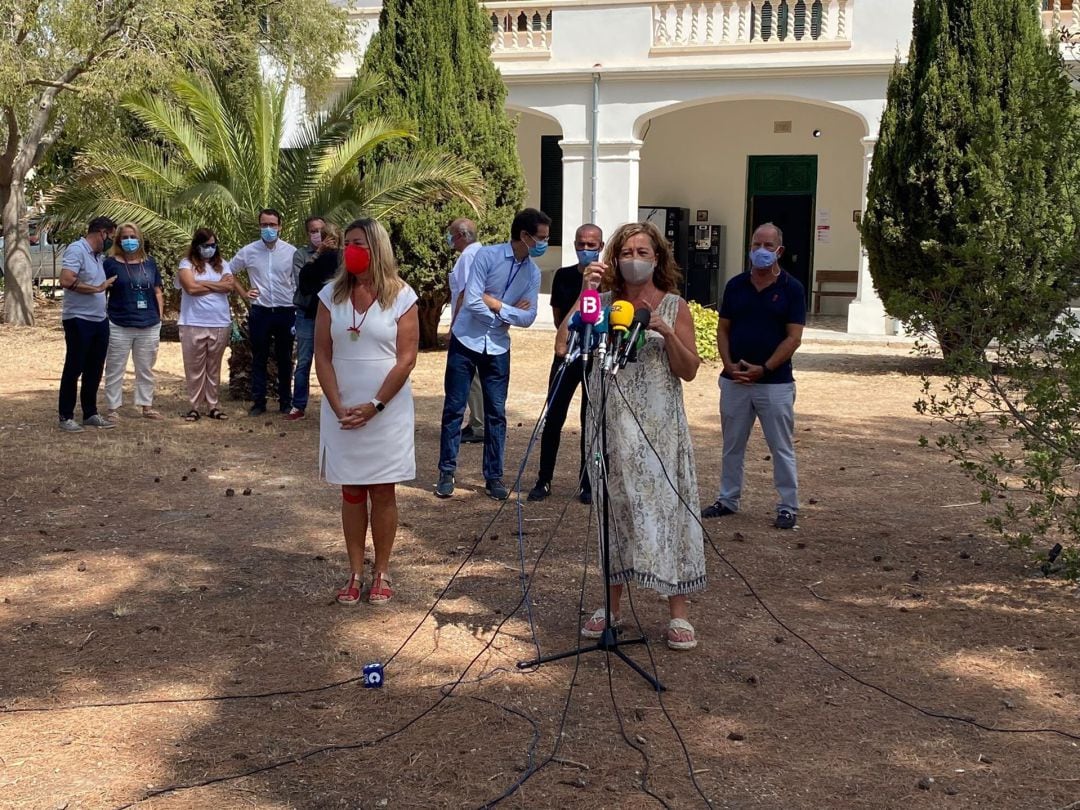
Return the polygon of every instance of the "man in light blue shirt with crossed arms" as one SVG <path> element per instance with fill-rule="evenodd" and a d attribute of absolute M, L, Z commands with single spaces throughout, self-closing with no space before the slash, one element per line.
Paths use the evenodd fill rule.
<path fill-rule="evenodd" d="M 481 248 L 475 258 L 465 290 L 462 307 L 452 325 L 444 382 L 445 394 L 440 443 L 439 478 L 435 493 L 438 497 L 447 498 L 453 495 L 462 421 L 472 379 L 475 373 L 480 377 L 484 407 L 484 438 L 483 471 L 487 494 L 495 500 L 505 500 L 510 494 L 502 480 L 506 425 L 505 407 L 510 373 L 510 326 L 529 327 L 535 321 L 541 273 L 534 260 L 547 250 L 551 219 L 543 212 L 531 208 L 520 211 L 512 221 L 510 242 Z"/>

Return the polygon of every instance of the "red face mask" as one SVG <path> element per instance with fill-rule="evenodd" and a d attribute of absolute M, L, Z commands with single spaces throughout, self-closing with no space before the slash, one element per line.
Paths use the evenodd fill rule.
<path fill-rule="evenodd" d="M 346 270 L 350 273 L 358 275 L 365 273 L 369 269 L 371 258 L 370 253 L 367 247 L 351 244 L 345 246 L 344 253 L 344 259 Z"/>

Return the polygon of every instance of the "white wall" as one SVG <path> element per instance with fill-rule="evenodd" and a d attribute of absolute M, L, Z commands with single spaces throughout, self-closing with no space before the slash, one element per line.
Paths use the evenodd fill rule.
<path fill-rule="evenodd" d="M 517 132 L 517 143 L 526 183 L 526 207 L 540 208 L 540 159 L 541 137 L 550 135 L 561 136 L 562 132 L 558 123 L 552 119 L 533 114 L 511 110 L 509 114 L 518 117 Z M 562 249 L 552 245 L 538 263 L 544 274 L 543 290 L 548 290 L 550 285 L 550 275 L 563 264 L 561 260 L 565 250 L 573 253 L 573 245 L 563 245 Z"/>
<path fill-rule="evenodd" d="M 711 223 L 727 225 L 726 274 L 728 278 L 745 268 L 744 241 L 748 155 L 818 155 L 817 209 L 830 211 L 831 242 L 815 245 L 814 266 L 820 269 L 859 270 L 859 238 L 851 212 L 861 207 L 864 124 L 852 114 L 811 105 L 773 101 L 742 101 L 716 103 L 669 113 L 652 120 L 646 132 L 641 153 L 639 202 L 643 204 L 688 207 L 693 221 L 695 210 L 708 209 Z M 846 314 L 847 298 L 822 298 L 822 313 Z M 774 134 L 774 121 L 792 121 L 792 134 Z M 822 130 L 821 138 L 811 136 L 814 129 Z"/>

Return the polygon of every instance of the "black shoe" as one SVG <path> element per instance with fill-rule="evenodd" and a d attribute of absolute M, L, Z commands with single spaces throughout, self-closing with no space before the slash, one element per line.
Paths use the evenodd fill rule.
<path fill-rule="evenodd" d="M 551 495 L 551 483 L 538 481 L 528 495 L 526 500 L 533 502 L 543 501 L 544 500 Z"/>
<path fill-rule="evenodd" d="M 439 478 L 435 491 L 436 496 L 442 498 L 448 498 L 452 496 L 455 488 L 455 481 L 453 473 L 447 472 L 441 472 Z"/>
<path fill-rule="evenodd" d="M 506 500 L 509 496 L 509 491 L 503 483 L 501 479 L 491 479 L 486 482 L 485 490 L 488 496 L 493 499 L 501 501 Z"/>
<path fill-rule="evenodd" d="M 718 500 L 701 511 L 701 518 L 716 518 L 736 514 L 735 510 L 732 510 Z"/>
<path fill-rule="evenodd" d="M 260 405 L 256 404 L 251 407 L 248 412 L 248 417 L 258 417 L 263 415 L 266 413 L 266 409 L 265 405 Z"/>
<path fill-rule="evenodd" d="M 797 524 L 797 518 L 796 514 L 786 509 L 783 509 L 778 512 L 774 525 L 778 529 L 790 530 L 795 528 Z"/>
<path fill-rule="evenodd" d="M 461 431 L 461 444 L 482 444 L 484 441 L 484 433 L 476 433 L 471 427 L 467 427 Z"/>
<path fill-rule="evenodd" d="M 593 502 L 593 495 L 591 489 L 588 490 L 584 489 L 579 493 L 579 500 L 581 504 L 587 505 L 591 505 Z"/>

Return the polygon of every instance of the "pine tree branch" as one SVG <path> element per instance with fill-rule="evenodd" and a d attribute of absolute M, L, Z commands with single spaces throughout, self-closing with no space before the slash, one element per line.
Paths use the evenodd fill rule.
<path fill-rule="evenodd" d="M 66 82 L 41 79 L 30 79 L 25 82 L 26 85 L 40 86 L 51 88 L 55 88 L 59 90 L 67 90 L 71 92 L 80 92 L 82 88 L 70 83 Z"/>

